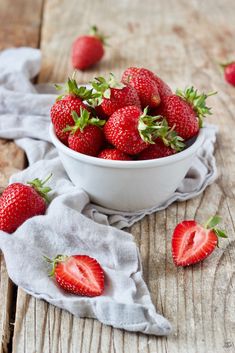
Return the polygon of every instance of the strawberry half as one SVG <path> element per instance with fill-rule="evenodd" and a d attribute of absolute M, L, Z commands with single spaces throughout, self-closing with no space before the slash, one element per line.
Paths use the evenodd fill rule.
<path fill-rule="evenodd" d="M 172 252 L 174 263 L 178 266 L 188 266 L 195 263 L 199 262 L 203 260 L 210 255 L 218 244 L 218 237 L 226 238 L 227 237 L 224 231 L 220 230 L 216 226 L 222 219 L 218 216 L 214 216 L 209 219 L 205 226 L 202 226 L 193 220 L 186 220 L 178 224 L 175 229 L 173 234 L 172 241 Z"/>
<path fill-rule="evenodd" d="M 57 282 L 62 289 L 66 291 L 77 295 L 86 296 L 92 297 L 101 295 L 104 289 L 104 272 L 97 260 L 89 256 L 85 255 L 74 255 L 72 256 L 58 255 L 52 259 L 44 256 L 45 260 L 53 266 L 52 270 L 48 276 L 54 276 Z"/>

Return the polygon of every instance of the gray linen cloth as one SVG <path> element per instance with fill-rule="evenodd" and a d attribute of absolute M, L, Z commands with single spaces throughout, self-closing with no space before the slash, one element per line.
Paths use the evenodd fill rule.
<path fill-rule="evenodd" d="M 33 85 L 30 81 L 40 70 L 41 55 L 39 50 L 30 48 L 7 49 L 0 53 L 0 138 L 14 139 L 25 151 L 29 162 L 29 168 L 11 177 L 10 182 L 25 182 L 36 177 L 43 178 L 52 172 L 53 176 L 49 184 L 52 188 L 51 196 L 52 200 L 45 216 L 39 216 L 28 220 L 11 235 L 0 231 L 0 247 L 4 254 L 9 275 L 16 284 L 35 297 L 43 299 L 80 317 L 89 317 L 96 318 L 105 324 L 131 331 L 140 331 L 147 334 L 165 335 L 170 333 L 171 327 L 167 320 L 157 313 L 152 303 L 148 289 L 143 279 L 139 253 L 132 236 L 120 230 L 133 224 L 146 215 L 165 208 L 176 200 L 187 200 L 199 194 L 216 179 L 216 166 L 213 154 L 217 128 L 211 125 L 206 126 L 207 138 L 194 162 L 193 166 L 176 192 L 165 203 L 146 210 L 131 213 L 114 211 L 90 203 L 88 195 L 82 190 L 74 186 L 68 178 L 61 164 L 56 150 L 51 143 L 48 131 L 50 121 L 49 111 L 56 98 L 54 94 L 45 93 L 47 89 Z M 102 296 L 94 298 L 81 297 L 66 293 L 57 286 L 54 280 L 47 277 L 48 266 L 43 260 L 43 254 L 52 257 L 58 254 L 87 254 L 97 259 L 105 270 L 105 291 Z"/>

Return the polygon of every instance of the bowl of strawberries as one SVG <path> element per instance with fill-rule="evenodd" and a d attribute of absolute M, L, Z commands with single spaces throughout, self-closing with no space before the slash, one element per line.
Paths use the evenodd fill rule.
<path fill-rule="evenodd" d="M 97 77 L 91 82 L 91 86 L 79 86 L 74 78 L 68 80 L 65 93 L 60 96 L 51 108 L 51 118 L 50 135 L 53 143 L 57 149 L 62 163 L 69 177 L 73 183 L 86 191 L 90 197 L 91 201 L 107 208 L 130 212 L 144 209 L 159 205 L 170 197 L 180 184 L 193 162 L 194 157 L 204 141 L 203 119 L 207 114 L 211 114 L 210 109 L 206 105 L 206 98 L 213 93 L 205 94 L 199 94 L 192 86 L 183 91 L 177 90 L 175 94 L 166 83 L 151 71 L 143 68 L 132 67 L 125 70 L 122 76 L 121 82 L 117 82 L 114 76 L 110 74 L 109 81 L 102 77 Z"/>

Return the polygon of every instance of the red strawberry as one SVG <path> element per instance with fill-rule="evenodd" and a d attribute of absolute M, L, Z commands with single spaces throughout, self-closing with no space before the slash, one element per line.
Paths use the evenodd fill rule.
<path fill-rule="evenodd" d="M 140 101 L 138 95 L 136 91 L 132 86 L 128 85 L 126 86 L 116 81 L 113 75 L 111 73 L 109 81 L 106 81 L 103 77 L 99 77 L 95 79 L 92 83 L 93 88 L 96 90 L 96 94 L 99 94 L 100 96 L 96 101 L 97 107 L 97 111 L 102 117 L 104 116 L 108 117 L 112 115 L 115 111 L 123 107 L 132 105 L 141 108 Z"/>
<path fill-rule="evenodd" d="M 124 160 L 128 161 L 132 160 L 131 157 L 126 154 L 122 152 L 117 149 L 106 148 L 99 153 L 98 157 L 100 158 L 114 160 Z"/>
<path fill-rule="evenodd" d="M 138 76 L 140 72 L 141 68 L 135 67 L 130 67 L 128 68 L 123 72 L 121 81 L 126 85 L 130 84 L 130 83 L 134 77 Z"/>
<path fill-rule="evenodd" d="M 92 90 L 88 90 L 84 87 L 78 88 L 76 81 L 73 79 L 68 79 L 66 91 L 66 95 L 58 97 L 57 101 L 53 105 L 50 113 L 52 122 L 54 126 L 57 137 L 66 145 L 68 141 L 69 132 L 63 130 L 68 126 L 74 125 L 74 121 L 70 112 L 74 111 L 80 114 L 80 108 L 86 109 L 90 109 L 84 104 L 82 100 L 90 99 L 92 96 Z"/>
<path fill-rule="evenodd" d="M 8 186 L 4 191 L 0 199 L 0 230 L 10 233 L 12 233 L 22 224 L 28 219 L 32 217 L 37 215 L 41 215 L 45 214 L 46 209 L 48 200 L 47 193 L 52 190 L 44 185 L 49 179 L 51 176 L 44 181 L 37 179 L 27 183 L 30 185 L 25 185 L 21 183 L 14 183 Z"/>
<path fill-rule="evenodd" d="M 184 221 L 178 224 L 175 229 L 173 234 L 172 241 L 172 253 L 174 262 L 178 266 L 187 266 L 201 261 L 210 255 L 218 244 L 218 237 L 227 237 L 224 231 L 221 230 L 215 227 L 221 221 L 221 217 L 216 216 L 209 219 L 205 226 L 202 226 L 193 220 Z"/>
<path fill-rule="evenodd" d="M 235 62 L 229 62 L 231 63 L 221 64 L 221 66 L 224 70 L 224 76 L 226 81 L 230 84 L 234 86 L 235 86 Z"/>
<path fill-rule="evenodd" d="M 149 146 L 157 137 L 161 137 L 166 145 L 167 144 L 173 146 L 177 149 L 181 149 L 183 146 L 180 138 L 178 138 L 172 130 L 169 130 L 166 120 L 159 116 L 152 117 L 147 115 L 147 109 L 145 109 L 143 113 L 137 106 L 129 106 L 120 109 L 113 113 L 104 126 L 104 131 L 107 141 L 123 152 L 132 155 L 138 154 Z"/>
<path fill-rule="evenodd" d="M 159 77 L 156 75 L 151 71 L 147 69 L 143 68 L 129 67 L 131 68 L 126 69 L 123 74 L 122 77 L 122 82 L 126 84 L 130 84 L 133 79 L 134 78 L 140 74 L 142 74 L 146 77 L 148 77 L 156 83 L 160 97 L 161 101 L 162 99 L 163 101 L 166 96 L 172 95 L 172 91 L 168 85 Z"/>
<path fill-rule="evenodd" d="M 163 141 L 159 138 L 154 141 L 155 143 L 150 145 L 150 146 L 139 154 L 138 157 L 139 160 L 144 160 L 160 158 L 169 156 L 175 153 L 176 153 L 176 151 L 170 147 L 165 145 Z"/>
<path fill-rule="evenodd" d="M 75 111 L 72 112 L 72 116 L 74 120 L 75 125 L 72 127 L 68 127 L 64 130 L 71 132 L 68 139 L 68 146 L 72 149 L 78 152 L 88 155 L 93 156 L 97 156 L 98 153 L 104 141 L 104 137 L 102 129 L 99 127 L 104 126 L 105 120 L 100 120 L 97 118 L 90 118 L 90 113 L 86 110 L 81 108 L 80 118 Z"/>
<path fill-rule="evenodd" d="M 158 90 L 157 85 L 154 80 L 153 80 L 147 76 L 143 73 L 140 73 L 135 76 L 131 79 L 130 84 L 133 88 L 134 87 L 137 92 L 140 99 L 141 104 L 142 108 L 144 108 L 148 105 L 151 109 L 157 107 L 160 103 L 160 98 Z"/>
<path fill-rule="evenodd" d="M 98 262 L 93 258 L 89 256 L 85 255 L 74 255 L 72 256 L 58 255 L 52 259 L 45 257 L 46 261 L 52 264 L 53 268 L 49 275 L 54 276 L 57 282 L 62 289 L 66 291 L 77 295 L 86 296 L 92 297 L 101 295 L 104 289 L 104 274 L 103 270 Z"/>
<path fill-rule="evenodd" d="M 203 119 L 207 114 L 211 114 L 210 109 L 206 105 L 206 98 L 211 95 L 216 93 L 214 92 L 207 94 L 204 93 L 200 94 L 193 87 L 189 87 L 183 92 L 179 90 L 173 95 L 165 97 L 164 102 L 153 112 L 165 117 L 170 127 L 174 127 L 175 131 L 184 139 L 186 140 L 198 134 L 199 129 L 203 124 Z"/>
<path fill-rule="evenodd" d="M 104 54 L 105 37 L 98 33 L 97 27 L 93 26 L 90 32 L 90 35 L 86 35 L 78 37 L 74 42 L 72 46 L 72 63 L 73 67 L 77 69 L 84 70 L 92 66 L 101 60 Z"/>

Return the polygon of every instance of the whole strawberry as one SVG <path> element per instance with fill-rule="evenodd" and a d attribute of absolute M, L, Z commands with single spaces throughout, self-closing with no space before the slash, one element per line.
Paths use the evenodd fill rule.
<path fill-rule="evenodd" d="M 90 31 L 91 34 L 78 37 L 74 42 L 72 46 L 72 54 L 71 52 L 72 59 L 72 63 L 73 67 L 77 69 L 84 70 L 94 65 L 101 60 L 104 54 L 105 37 L 99 33 L 97 27 L 93 26 Z"/>
<path fill-rule="evenodd" d="M 137 106 L 139 109 L 141 106 L 140 101 L 138 95 L 136 91 L 133 87 L 129 85 L 125 86 L 123 83 L 117 82 L 113 74 L 110 74 L 110 77 L 108 81 L 105 80 L 105 78 L 101 77 L 96 78 L 92 83 L 92 85 L 96 92 L 95 94 L 100 96 L 95 101 L 97 113 L 103 117 L 108 117 L 112 115 L 115 111 L 123 107 L 130 106 Z"/>
<path fill-rule="evenodd" d="M 160 98 L 157 85 L 156 82 L 147 75 L 144 74 L 146 73 L 141 73 L 140 69 L 140 73 L 131 78 L 130 84 L 133 88 L 134 87 L 137 92 L 140 99 L 141 105 L 143 109 L 147 106 L 150 108 L 154 108 L 158 106 L 160 103 Z"/>
<path fill-rule="evenodd" d="M 70 112 L 74 111 L 80 114 L 80 108 L 89 109 L 83 102 L 83 100 L 89 100 L 92 96 L 92 90 L 88 90 L 84 87 L 78 88 L 76 81 L 73 79 L 68 79 L 66 86 L 66 94 L 58 97 L 58 98 L 51 108 L 50 114 L 52 122 L 54 126 L 55 132 L 60 141 L 67 145 L 68 140 L 69 132 L 65 131 L 65 127 L 74 125 L 74 121 Z"/>
<path fill-rule="evenodd" d="M 138 154 L 149 146 L 158 136 L 167 144 L 179 150 L 183 148 L 182 139 L 177 136 L 174 131 L 170 130 L 165 119 L 160 116 L 155 116 L 155 117 L 147 115 L 147 108 L 142 112 L 137 106 L 128 106 L 118 110 L 111 115 L 104 127 L 105 136 L 107 141 L 123 152 L 132 155 Z"/>
<path fill-rule="evenodd" d="M 131 67 L 127 69 L 123 72 L 122 78 L 122 82 L 126 84 L 131 84 L 132 80 L 136 78 L 138 75 L 143 74 L 146 78 L 147 76 L 150 80 L 154 81 L 157 86 L 158 92 L 161 100 L 164 100 L 165 97 L 171 95 L 172 91 L 168 85 L 158 76 L 151 71 L 147 69 L 143 68 Z"/>
<path fill-rule="evenodd" d="M 8 233 L 12 233 L 22 224 L 28 219 L 32 217 L 38 215 L 44 215 L 47 207 L 48 199 L 47 194 L 52 190 L 48 187 L 45 184 L 51 176 L 50 176 L 44 181 L 37 179 L 35 179 L 26 185 L 21 183 L 14 183 L 8 186 L 4 191 L 0 199 L 0 230 L 4 231 Z"/>
<path fill-rule="evenodd" d="M 104 272 L 97 260 L 89 256 L 85 255 L 74 255 L 70 256 L 62 255 L 58 255 L 52 259 L 44 256 L 45 260 L 53 266 L 52 270 L 49 274 L 49 276 L 54 276 L 59 286 L 64 290 L 73 294 L 92 297 L 101 295 L 104 289 Z"/>
<path fill-rule="evenodd" d="M 79 117 L 75 111 L 72 112 L 72 116 L 74 121 L 74 126 L 65 128 L 65 130 L 70 132 L 68 140 L 68 146 L 72 149 L 80 153 L 92 156 L 97 156 L 98 153 L 103 144 L 104 140 L 104 136 L 101 127 L 105 124 L 106 120 L 100 120 L 97 118 L 90 117 L 90 113 L 86 110 L 81 108 Z"/>
<path fill-rule="evenodd" d="M 221 64 L 222 69 L 223 67 L 224 72 L 224 76 L 226 81 L 230 84 L 234 86 L 235 86 L 235 61 L 233 62 L 228 63 L 224 64 Z"/>
<path fill-rule="evenodd" d="M 130 156 L 123 152 L 117 149 L 113 148 L 106 148 L 101 151 L 98 156 L 100 158 L 113 160 L 117 160 L 128 161 L 132 160 Z"/>
<path fill-rule="evenodd" d="M 154 142 L 156 143 L 152 144 L 138 155 L 138 159 L 140 160 L 144 160 L 160 158 L 165 157 L 172 155 L 176 153 L 176 151 L 169 146 L 166 146 L 163 141 L 159 138 L 157 138 Z"/>
<path fill-rule="evenodd" d="M 174 127 L 174 129 L 182 138 L 186 140 L 198 134 L 199 128 L 203 126 L 203 119 L 206 115 L 211 114 L 211 108 L 206 106 L 206 98 L 216 93 L 214 92 L 207 94 L 204 93 L 200 94 L 192 87 L 189 88 L 185 89 L 185 91 L 177 90 L 176 94 L 169 96 L 165 97 L 164 101 L 154 112 L 155 114 L 159 114 L 165 117 L 170 127 Z"/>

